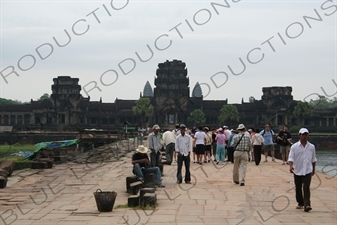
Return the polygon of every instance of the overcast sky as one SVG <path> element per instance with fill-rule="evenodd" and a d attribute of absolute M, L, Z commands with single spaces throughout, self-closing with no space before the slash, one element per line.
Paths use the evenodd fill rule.
<path fill-rule="evenodd" d="M 327 95 L 337 96 L 337 54 L 337 0 L 250 1 L 246 0 L 181 1 L 166 0 L 140 1 L 133 0 L 107 1 L 82 1 L 78 0 L 66 1 L 1 1 L 1 17 L 0 76 L 0 94 L 2 98 L 16 99 L 22 101 L 39 98 L 43 93 L 51 94 L 52 79 L 58 76 L 69 76 L 79 78 L 83 96 L 90 95 L 92 101 L 98 101 L 101 96 L 104 102 L 112 102 L 116 99 L 138 99 L 147 80 L 154 88 L 154 80 L 158 63 L 175 59 L 184 61 L 188 69 L 191 92 L 196 82 L 202 83 L 201 88 L 206 99 L 228 99 L 229 103 L 240 103 L 242 98 L 247 102 L 250 95 L 260 100 L 262 93 L 262 87 L 279 86 L 292 86 L 295 100 L 308 100 L 317 98 L 315 94 L 305 99 L 309 95 L 313 93 L 324 95 L 323 88 Z M 95 81 L 100 90 L 93 89 Z M 13 67 L 19 76 L 12 73 Z M 61 45 L 66 45 L 60 48 L 55 40 Z M 71 38 L 70 42 L 65 29 Z M 153 55 L 146 45 L 152 49 Z M 137 57 L 136 51 L 142 60 Z M 87 92 L 83 91 L 84 86 Z"/>

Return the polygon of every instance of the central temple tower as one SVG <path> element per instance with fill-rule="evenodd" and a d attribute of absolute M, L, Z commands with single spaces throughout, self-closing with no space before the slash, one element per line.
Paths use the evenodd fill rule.
<path fill-rule="evenodd" d="M 156 119 L 157 123 L 166 124 L 174 124 L 179 122 L 183 119 L 184 113 L 183 113 L 186 108 L 189 98 L 190 89 L 189 86 L 189 79 L 187 75 L 187 71 L 186 64 L 179 60 L 173 60 L 158 64 L 158 68 L 156 72 L 157 77 L 155 79 L 154 83 L 156 87 L 154 89 L 154 98 L 156 106 Z"/>

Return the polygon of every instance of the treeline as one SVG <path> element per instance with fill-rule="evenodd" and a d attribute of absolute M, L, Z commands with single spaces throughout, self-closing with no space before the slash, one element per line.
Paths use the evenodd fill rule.
<path fill-rule="evenodd" d="M 21 104 L 25 104 L 30 103 L 30 101 L 28 102 L 23 102 L 16 100 L 7 99 L 3 98 L 0 98 L 0 105 L 4 105 L 5 104 L 10 105 L 17 104 L 15 105 Z M 51 98 L 50 97 L 49 94 L 46 93 L 42 95 L 38 100 L 42 100 Z"/>
<path fill-rule="evenodd" d="M 325 109 L 329 108 L 333 108 L 337 107 L 337 97 L 335 97 L 331 99 L 329 99 L 324 96 L 319 96 L 319 99 L 315 100 L 312 100 L 312 98 L 309 102 L 309 105 L 313 106 L 314 108 Z"/>

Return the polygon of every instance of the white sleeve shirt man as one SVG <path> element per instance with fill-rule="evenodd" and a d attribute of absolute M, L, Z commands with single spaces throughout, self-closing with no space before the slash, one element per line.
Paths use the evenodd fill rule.
<path fill-rule="evenodd" d="M 180 153 L 181 154 L 185 156 L 188 156 L 189 152 L 193 151 L 192 150 L 192 137 L 190 135 L 186 134 L 184 136 L 180 134 L 180 135 L 177 136 L 176 141 L 175 147 L 175 151 Z"/>
<path fill-rule="evenodd" d="M 175 143 L 176 139 L 176 137 L 173 132 L 169 131 L 167 131 L 163 133 L 163 141 L 165 146 L 166 146 L 171 143 Z"/>
<path fill-rule="evenodd" d="M 304 176 L 310 173 L 312 173 L 313 169 L 312 163 L 316 162 L 317 160 L 316 156 L 315 147 L 314 145 L 308 142 L 307 142 L 306 146 L 303 146 L 300 141 L 298 141 L 292 145 L 290 150 L 288 162 L 293 162 L 294 172 L 295 175 L 300 176 Z"/>

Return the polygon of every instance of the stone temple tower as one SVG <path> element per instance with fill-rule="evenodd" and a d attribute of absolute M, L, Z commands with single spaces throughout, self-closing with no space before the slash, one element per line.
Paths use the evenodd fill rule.
<path fill-rule="evenodd" d="M 183 112 L 186 108 L 187 102 L 188 104 L 190 90 L 189 85 L 189 79 L 187 75 L 187 71 L 186 64 L 179 60 L 173 60 L 158 64 L 158 68 L 156 72 L 157 77 L 155 78 L 154 99 L 156 106 L 156 122 L 163 124 L 174 124 L 179 122 L 182 118 Z"/>

